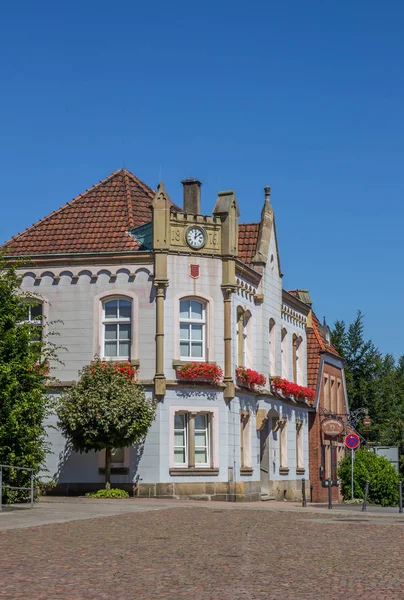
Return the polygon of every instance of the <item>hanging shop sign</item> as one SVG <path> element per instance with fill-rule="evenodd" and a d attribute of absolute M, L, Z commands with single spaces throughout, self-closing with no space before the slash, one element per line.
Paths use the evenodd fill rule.
<path fill-rule="evenodd" d="M 321 427 L 322 431 L 325 435 L 332 436 L 337 436 L 343 433 L 344 429 L 344 425 L 342 421 L 332 418 L 327 418 L 322 421 Z"/>

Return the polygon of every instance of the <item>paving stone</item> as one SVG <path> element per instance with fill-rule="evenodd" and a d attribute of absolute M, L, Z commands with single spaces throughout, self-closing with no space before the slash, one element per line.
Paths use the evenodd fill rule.
<path fill-rule="evenodd" d="M 220 504 L 201 503 L 182 506 L 155 503 L 146 510 L 103 517 L 0 531 L 1 599 L 70 600 L 221 600 L 322 599 L 335 600 L 347 597 L 370 600 L 403 598 L 404 584 L 402 561 L 404 527 L 398 526 L 399 519 L 369 519 L 365 522 L 352 515 L 313 513 L 294 510 L 269 510 L 233 507 L 222 509 Z M 141 499 L 136 506 L 147 506 Z"/>

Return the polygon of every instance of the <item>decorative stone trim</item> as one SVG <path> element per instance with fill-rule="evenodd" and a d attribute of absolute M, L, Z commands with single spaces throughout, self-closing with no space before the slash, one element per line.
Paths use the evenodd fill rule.
<path fill-rule="evenodd" d="M 200 476 L 198 475 L 208 476 L 210 475 L 215 476 L 219 475 L 219 468 L 208 468 L 210 467 L 205 468 L 201 467 L 201 468 L 194 467 L 188 468 L 178 467 L 180 468 L 170 468 L 168 473 L 172 476 Z"/>
<path fill-rule="evenodd" d="M 289 468 L 287 467 L 280 467 L 279 470 L 279 474 L 288 474 L 289 472 Z"/>
<path fill-rule="evenodd" d="M 296 474 L 305 474 L 305 469 L 303 468 L 296 468 Z"/>
<path fill-rule="evenodd" d="M 253 474 L 253 468 L 251 467 L 241 467 L 240 470 L 240 475 L 247 475 L 249 476 Z"/>

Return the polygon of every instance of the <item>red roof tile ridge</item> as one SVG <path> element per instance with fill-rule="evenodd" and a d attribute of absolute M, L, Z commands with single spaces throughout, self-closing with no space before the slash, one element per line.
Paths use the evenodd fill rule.
<path fill-rule="evenodd" d="M 128 175 L 128 173 L 125 169 L 124 174 L 124 184 L 127 203 L 129 229 L 133 229 L 135 226 L 135 222 L 133 214 L 132 205 L 132 201 L 129 188 Z"/>
<path fill-rule="evenodd" d="M 253 225 L 258 226 L 260 225 L 260 222 L 248 222 L 246 223 L 239 223 L 239 226 Z"/>
<path fill-rule="evenodd" d="M 320 326 L 320 321 L 313 311 L 312 316 L 313 332 L 319 345 L 322 350 L 330 353 L 340 357 L 340 355 L 336 349 L 332 344 L 327 344 L 317 328 Z"/>
<path fill-rule="evenodd" d="M 154 190 L 145 184 L 132 173 L 123 167 L 120 171 L 121 171 L 126 175 L 132 179 L 139 187 L 149 195 L 151 199 L 153 199 L 155 195 L 155 190 Z"/>
<path fill-rule="evenodd" d="M 26 234 L 33 231 L 40 225 L 41 225 L 56 215 L 62 212 L 72 204 L 77 201 L 83 197 L 87 194 L 94 191 L 98 187 L 105 184 L 118 174 L 126 170 L 121 168 L 115 171 L 105 178 L 92 186 L 84 192 L 75 197 L 71 200 L 65 204 L 41 219 L 36 222 L 21 232 L 17 234 L 1 245 L 0 248 L 7 246 L 10 242 L 19 240 Z"/>

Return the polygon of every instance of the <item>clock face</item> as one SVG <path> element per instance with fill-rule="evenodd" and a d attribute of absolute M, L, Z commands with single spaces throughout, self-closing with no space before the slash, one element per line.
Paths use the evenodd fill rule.
<path fill-rule="evenodd" d="M 206 236 L 205 232 L 202 228 L 195 226 L 189 228 L 186 234 L 186 240 L 188 244 L 191 248 L 198 249 L 202 248 L 205 243 L 205 236 Z"/>

